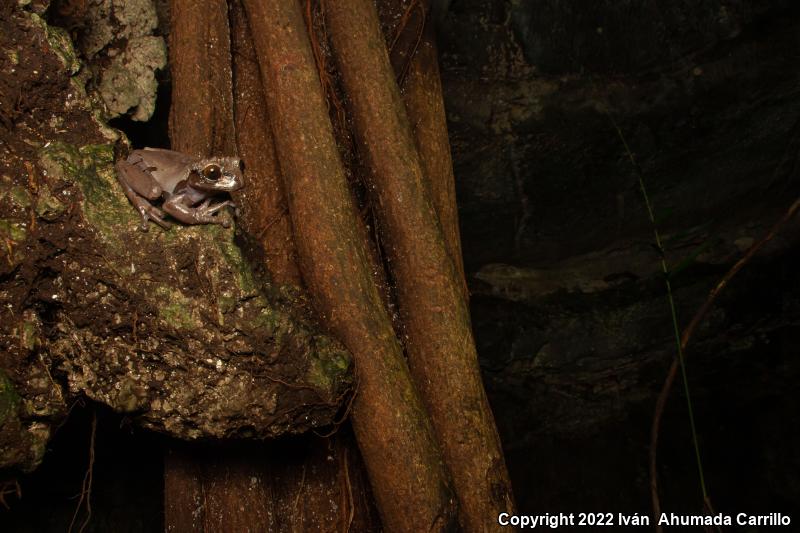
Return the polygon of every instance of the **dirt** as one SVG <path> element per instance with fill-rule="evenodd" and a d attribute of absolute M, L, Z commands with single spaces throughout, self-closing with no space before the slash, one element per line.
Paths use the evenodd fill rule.
<path fill-rule="evenodd" d="M 4 422 L 0 428 L 0 449 L 4 464 L 17 464 L 29 469 L 37 463 L 43 453 L 52 423 L 65 417 L 67 406 L 58 387 L 48 386 L 51 378 L 42 366 L 35 366 L 35 347 L 30 313 L 23 311 L 32 306 L 40 290 L 34 287 L 40 282 L 46 285 L 51 272 L 48 264 L 66 238 L 62 231 L 54 230 L 46 241 L 36 242 L 29 233 L 36 218 L 35 209 L 50 202 L 37 196 L 41 175 L 35 164 L 37 148 L 49 142 L 99 142 L 102 138 L 95 123 L 76 103 L 79 97 L 71 81 L 71 69 L 52 50 L 64 35 L 49 34 L 34 15 L 6 7 L 0 22 L 0 205 L 4 257 L 0 264 L 1 297 L 4 304 L 1 313 L 3 324 L 23 323 L 22 327 L 2 332 L 8 350 L 2 360 L 0 371 L 4 378 Z M 38 420 L 25 422 L 15 415 L 26 401 Z"/>

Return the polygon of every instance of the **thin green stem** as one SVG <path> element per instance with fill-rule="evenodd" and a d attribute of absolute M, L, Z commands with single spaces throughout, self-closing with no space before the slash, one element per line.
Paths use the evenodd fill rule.
<path fill-rule="evenodd" d="M 700 485 L 704 502 L 709 501 L 706 486 L 694 416 L 685 363 L 677 312 L 670 282 L 669 271 L 651 203 L 644 182 L 642 169 L 638 164 L 620 128 L 613 117 L 609 114 L 610 119 L 623 145 L 627 155 L 635 171 L 650 221 L 652 225 L 655 240 L 660 256 L 660 261 L 667 291 L 667 298 L 669 303 L 679 362 L 688 412 L 691 433 L 697 466 Z"/>

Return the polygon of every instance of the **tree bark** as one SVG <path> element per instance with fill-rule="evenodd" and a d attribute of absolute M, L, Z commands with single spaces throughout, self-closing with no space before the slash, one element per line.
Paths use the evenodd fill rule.
<path fill-rule="evenodd" d="M 370 262 L 365 235 L 358 233 L 357 216 L 339 157 L 302 15 L 296 0 L 244 1 L 259 57 L 271 123 L 289 205 L 301 269 L 316 306 L 327 325 L 356 357 L 359 389 L 353 405 L 352 422 L 378 504 L 384 526 L 390 531 L 417 531 L 442 530 L 449 527 L 454 513 L 448 478 L 425 411 L 408 372 L 403 353 L 370 272 Z"/>
<path fill-rule="evenodd" d="M 167 531 L 184 532 L 206 531 L 240 533 L 326 531 L 349 531 L 368 532 L 381 530 L 377 516 L 372 513 L 371 498 L 360 462 L 350 454 L 354 449 L 351 432 L 344 430 L 331 437 L 323 439 L 305 435 L 267 443 L 241 442 L 237 443 L 193 445 L 179 444 L 180 453 L 170 459 L 174 469 L 182 471 L 182 475 L 175 478 L 179 489 L 166 503 L 177 508 L 166 508 L 167 514 L 175 518 L 167 523 Z"/>
<path fill-rule="evenodd" d="M 429 185 L 432 204 L 438 216 L 448 254 L 453 262 L 466 296 L 468 296 L 461 244 L 454 174 L 442 91 L 433 21 L 427 20 L 419 44 L 411 60 L 402 93 L 421 163 L 423 175 Z"/>
<path fill-rule="evenodd" d="M 237 194 L 236 200 L 241 209 L 240 217 L 245 233 L 253 239 L 274 284 L 301 287 L 302 279 L 297 264 L 291 225 L 278 163 L 269 124 L 258 64 L 250 30 L 241 3 L 235 0 L 231 5 L 231 19 L 233 54 L 235 128 L 238 154 L 246 164 L 247 187 Z"/>
<path fill-rule="evenodd" d="M 170 0 L 171 14 L 169 48 L 173 92 L 169 123 L 171 144 L 173 150 L 196 155 L 231 154 L 235 153 L 235 138 L 233 124 L 233 103 L 230 40 L 227 3 L 223 0 Z"/>
<path fill-rule="evenodd" d="M 268 477 L 258 467 L 258 454 L 251 451 L 224 449 L 200 451 L 196 445 L 190 449 L 180 443 L 166 452 L 165 465 L 169 465 L 167 490 L 165 490 L 165 532 L 255 533 L 261 531 L 274 531 L 276 513 L 265 503 L 272 501 Z"/>
<path fill-rule="evenodd" d="M 501 512 L 513 512 L 511 488 L 498 436 L 483 386 L 470 324 L 469 310 L 455 264 L 446 248 L 443 233 L 431 200 L 405 110 L 383 40 L 374 4 L 369 0 L 343 0 L 327 13 L 334 51 L 350 105 L 361 153 L 370 169 L 370 185 L 377 198 L 390 266 L 397 284 L 397 294 L 402 320 L 408 331 L 407 347 L 411 369 L 431 417 L 453 478 L 460 505 L 460 523 L 467 532 L 497 529 L 496 516 Z"/>
<path fill-rule="evenodd" d="M 302 278 L 298 265 L 290 219 L 268 116 L 258 63 L 248 22 L 241 1 L 234 1 L 230 3 L 234 92 L 234 109 L 238 154 L 246 164 L 247 187 L 235 197 L 240 209 L 239 222 L 255 246 L 253 257 L 262 261 L 274 285 L 300 290 Z M 272 461 L 254 460 L 253 465 L 265 463 L 269 466 L 270 491 L 264 495 L 273 508 L 272 522 L 265 522 L 271 531 L 346 530 L 348 526 L 359 532 L 379 531 L 380 527 L 360 454 L 351 437 L 348 422 L 331 437 L 303 436 L 290 462 L 276 456 Z"/>
<path fill-rule="evenodd" d="M 428 1 L 420 0 L 378 0 L 377 4 L 392 67 L 400 88 L 422 167 L 423 176 L 429 188 L 431 201 L 439 219 L 448 253 L 453 261 L 467 297 L 469 293 L 466 282 L 461 244 L 454 175 L 439 68 L 434 23 Z"/>

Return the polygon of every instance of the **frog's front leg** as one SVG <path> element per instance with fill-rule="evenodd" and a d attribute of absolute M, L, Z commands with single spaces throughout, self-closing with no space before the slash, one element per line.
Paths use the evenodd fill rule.
<path fill-rule="evenodd" d="M 148 231 L 148 220 L 152 220 L 164 229 L 168 229 L 171 225 L 163 219 L 164 213 L 149 202 L 159 198 L 164 191 L 153 178 L 136 166 L 126 161 L 120 161 L 116 163 L 117 178 L 129 200 L 140 214 L 142 218 L 141 230 Z"/>
<path fill-rule="evenodd" d="M 234 205 L 231 201 L 227 200 L 214 205 L 210 204 L 211 200 L 209 197 L 196 207 L 188 205 L 190 200 L 186 193 L 182 192 L 174 195 L 166 200 L 163 205 L 163 210 L 178 220 L 189 225 L 214 223 L 222 225 L 224 227 L 230 227 L 230 221 L 222 217 L 216 215 L 217 212 L 228 205 Z"/>

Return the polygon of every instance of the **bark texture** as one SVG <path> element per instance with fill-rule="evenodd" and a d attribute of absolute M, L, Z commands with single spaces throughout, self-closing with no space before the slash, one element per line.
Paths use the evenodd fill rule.
<path fill-rule="evenodd" d="M 235 199 L 241 207 L 240 221 L 253 246 L 251 256 L 263 263 L 273 283 L 294 292 L 302 287 L 302 278 L 298 266 L 290 219 L 268 117 L 257 58 L 244 8 L 240 1 L 233 1 L 230 9 L 233 59 L 234 105 L 238 154 L 246 163 L 247 186 Z M 268 471 L 270 490 L 264 495 L 272 509 L 270 522 L 264 521 L 270 531 L 343 530 L 349 526 L 353 531 L 379 531 L 380 525 L 369 488 L 363 461 L 352 437 L 348 422 L 332 437 L 303 436 L 294 450 L 288 450 L 269 461 L 255 457 L 251 458 L 253 466 L 264 465 Z"/>
<path fill-rule="evenodd" d="M 439 219 L 448 253 L 453 261 L 468 297 L 461 242 L 455 182 L 439 67 L 433 14 L 427 1 L 409 0 L 378 0 L 376 4 L 389 54 L 389 59 L 401 92 L 419 156 L 425 181 L 429 188 L 431 201 Z"/>
<path fill-rule="evenodd" d="M 357 360 L 359 388 L 352 410 L 353 427 L 366 464 L 384 525 L 389 531 L 416 531 L 441 530 L 449 526 L 453 517 L 453 506 L 448 479 L 427 415 L 409 375 L 402 351 L 373 280 L 365 236 L 358 233 L 357 216 L 338 154 L 310 44 L 299 5 L 293 0 L 280 0 L 269 3 L 247 0 L 245 4 L 259 57 L 264 85 L 269 95 L 268 109 L 288 200 L 299 258 L 305 281 L 326 324 L 353 352 Z"/>
<path fill-rule="evenodd" d="M 439 219 L 448 254 L 453 262 L 458 276 L 467 294 L 459 224 L 454 173 L 445 113 L 434 28 L 432 21 L 426 21 L 419 44 L 408 68 L 408 73 L 402 86 L 402 93 L 422 167 L 423 175 L 429 185 L 431 201 Z"/>
<path fill-rule="evenodd" d="M 170 493 L 165 502 L 165 531 L 174 532 L 255 533 L 259 531 L 274 531 L 275 515 L 266 503 L 270 501 L 270 490 L 269 483 L 257 466 L 257 452 L 226 449 L 218 450 L 206 450 L 200 454 L 196 448 L 186 449 L 180 445 L 168 451 L 165 463 L 169 465 L 170 475 L 168 488 Z"/>
<path fill-rule="evenodd" d="M 497 528 L 495 517 L 501 512 L 513 512 L 511 488 L 492 414 L 483 388 L 465 295 L 453 261 L 447 251 L 442 230 L 432 203 L 410 127 L 383 40 L 375 7 L 370 0 L 346 0 L 328 12 L 329 27 L 344 86 L 350 103 L 360 151 L 370 169 L 370 184 L 377 197 L 390 267 L 397 284 L 396 290 L 402 319 L 408 335 L 407 347 L 411 369 L 433 421 L 461 504 L 460 522 L 465 531 L 482 531 Z"/>
<path fill-rule="evenodd" d="M 330 438 L 309 438 L 304 436 L 265 443 L 240 443 L 234 446 L 194 445 L 171 459 L 175 469 L 181 471 L 179 490 L 167 504 L 177 507 L 166 511 L 179 520 L 169 522 L 167 531 L 184 532 L 199 531 L 241 533 L 325 531 L 355 531 L 359 532 L 381 531 L 378 515 L 371 512 L 371 499 L 363 469 L 350 455 L 355 448 L 351 432 L 344 430 Z M 233 483 L 239 478 L 246 479 L 248 483 Z M 186 513 L 182 509 L 191 509 L 193 513 Z"/>
<path fill-rule="evenodd" d="M 231 7 L 231 19 L 234 73 L 234 109 L 238 155 L 245 161 L 248 186 L 237 195 L 237 203 L 241 205 L 241 219 L 245 233 L 253 240 L 271 278 L 278 285 L 302 286 L 302 281 L 296 260 L 296 254 L 289 215 L 269 123 L 258 63 L 249 28 L 241 3 L 235 0 Z"/>
<path fill-rule="evenodd" d="M 233 154 L 235 149 L 235 138 L 233 126 L 233 103 L 229 25 L 227 1 L 222 0 L 170 0 L 171 21 L 170 25 L 169 58 L 174 93 L 170 110 L 170 134 L 173 150 L 192 154 Z"/>

